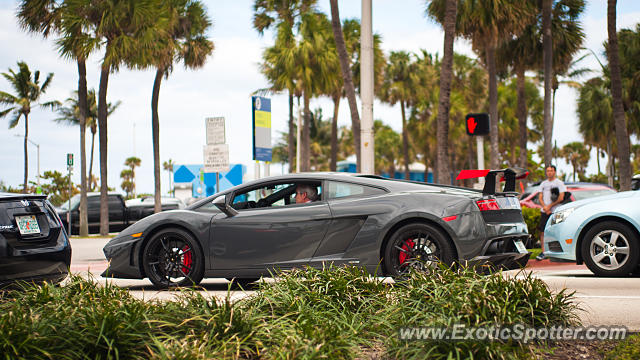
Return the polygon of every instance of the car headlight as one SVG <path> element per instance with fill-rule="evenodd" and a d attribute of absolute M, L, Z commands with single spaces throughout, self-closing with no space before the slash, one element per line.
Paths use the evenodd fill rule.
<path fill-rule="evenodd" d="M 576 208 L 568 208 L 554 213 L 551 220 L 551 225 L 559 224 L 560 223 L 566 220 L 569 216 L 575 209 Z"/>

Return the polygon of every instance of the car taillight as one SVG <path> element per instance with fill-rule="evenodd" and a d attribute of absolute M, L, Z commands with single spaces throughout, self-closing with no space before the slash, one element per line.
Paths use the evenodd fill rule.
<path fill-rule="evenodd" d="M 477 200 L 476 203 L 480 211 L 499 210 L 500 210 L 500 208 L 496 200 L 497 199 L 484 199 L 482 200 Z"/>

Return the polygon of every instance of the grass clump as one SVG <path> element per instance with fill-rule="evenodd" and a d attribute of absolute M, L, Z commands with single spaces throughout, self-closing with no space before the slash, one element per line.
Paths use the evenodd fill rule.
<path fill-rule="evenodd" d="M 22 290 L 0 293 L 0 354 L 12 359 L 183 359 L 237 358 L 250 359 L 353 359 L 372 355 L 399 359 L 422 358 L 512 358 L 528 355 L 528 348 L 520 343 L 491 341 L 440 341 L 434 340 L 404 341 L 399 338 L 400 327 L 450 326 L 461 324 L 472 327 L 495 325 L 522 324 L 538 327 L 573 323 L 575 306 L 571 302 L 571 293 L 551 294 L 543 282 L 529 276 L 520 279 L 506 278 L 499 274 L 484 276 L 467 269 L 437 269 L 429 273 L 416 274 L 392 285 L 369 275 L 359 267 L 328 267 L 324 269 L 299 269 L 280 274 L 277 282 L 259 282 L 254 295 L 232 302 L 229 297 L 220 301 L 190 289 L 181 291 L 173 301 L 142 301 L 131 297 L 126 289 L 73 277 L 63 286 L 32 285 Z"/>
<path fill-rule="evenodd" d="M 607 353 L 605 358 L 608 360 L 631 360 L 640 359 L 640 334 L 637 334 L 630 336 L 619 344 L 614 348 Z"/>

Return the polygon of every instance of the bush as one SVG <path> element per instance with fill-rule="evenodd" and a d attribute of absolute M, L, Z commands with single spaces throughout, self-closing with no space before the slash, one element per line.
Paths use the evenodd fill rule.
<path fill-rule="evenodd" d="M 73 276 L 62 286 L 47 284 L 26 286 L 23 290 L 0 293 L 0 354 L 12 359 L 181 359 L 238 358 L 292 359 L 325 358 L 354 359 L 368 354 L 393 358 L 504 358 L 528 356 L 530 349 L 521 343 L 478 341 L 447 342 L 432 340 L 410 342 L 399 340 L 399 329 L 403 327 L 463 324 L 469 326 L 522 324 L 538 327 L 576 322 L 571 294 L 562 293 L 552 294 L 543 282 L 530 276 L 516 279 L 497 274 L 485 276 L 466 268 L 454 269 L 443 268 L 415 275 L 394 284 L 370 276 L 360 267 L 329 267 L 324 269 L 299 269 L 280 274 L 276 282 L 259 282 L 254 295 L 232 302 L 229 297 L 220 301 L 190 289 L 180 292 L 174 301 L 144 301 L 133 298 L 128 291 L 109 284 L 100 284 Z"/>
<path fill-rule="evenodd" d="M 522 212 L 525 222 L 527 225 L 529 233 L 532 237 L 532 244 L 535 244 L 540 238 L 540 232 L 538 229 L 539 224 L 541 215 L 540 209 L 535 209 L 526 207 L 522 207 Z"/>
<path fill-rule="evenodd" d="M 630 336 L 606 354 L 606 360 L 633 360 L 640 359 L 640 334 L 637 334 Z"/>

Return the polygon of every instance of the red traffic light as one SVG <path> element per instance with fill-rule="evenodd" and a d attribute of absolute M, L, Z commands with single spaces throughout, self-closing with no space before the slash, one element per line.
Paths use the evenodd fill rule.
<path fill-rule="evenodd" d="M 478 113 L 474 114 L 467 114 L 465 118 L 467 134 L 473 136 L 489 135 L 490 129 L 490 121 L 489 114 L 485 113 Z"/>

